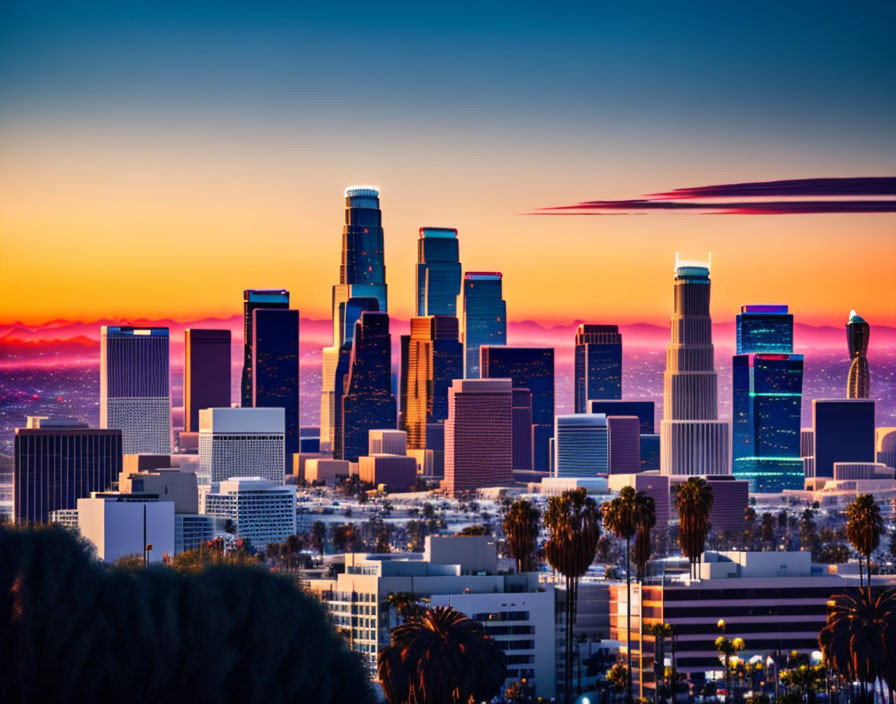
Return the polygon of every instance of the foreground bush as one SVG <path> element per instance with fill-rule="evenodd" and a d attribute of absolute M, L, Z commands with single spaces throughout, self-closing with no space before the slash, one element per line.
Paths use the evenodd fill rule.
<path fill-rule="evenodd" d="M 93 559 L 84 542 L 62 528 L 17 529 L 0 525 L 0 701 L 9 702 L 190 702 L 194 703 L 369 702 L 375 701 L 360 662 L 331 628 L 320 605 L 287 580 L 252 566 L 215 566 L 203 571 L 183 573 L 161 566 L 147 570 L 111 569 Z"/>

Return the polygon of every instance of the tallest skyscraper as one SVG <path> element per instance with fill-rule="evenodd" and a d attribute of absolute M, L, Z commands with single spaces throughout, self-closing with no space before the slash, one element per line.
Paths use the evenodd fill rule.
<path fill-rule="evenodd" d="M 385 279 L 384 236 L 378 189 L 368 186 L 356 186 L 345 189 L 345 221 L 342 237 L 342 248 L 339 281 L 332 289 L 333 346 L 323 349 L 320 436 L 322 450 L 332 449 L 335 442 L 336 407 L 335 388 L 340 351 L 346 342 L 345 325 L 346 305 L 351 298 L 377 298 L 379 312 L 387 312 L 387 287 Z"/>
<path fill-rule="evenodd" d="M 714 368 L 714 353 L 710 312 L 710 263 L 681 261 L 676 254 L 673 314 L 671 318 L 671 338 L 666 350 L 666 369 L 664 377 L 664 418 L 661 424 L 661 472 L 667 475 L 709 475 L 730 474 L 729 445 L 729 422 L 718 420 L 717 401 L 717 375 Z"/>

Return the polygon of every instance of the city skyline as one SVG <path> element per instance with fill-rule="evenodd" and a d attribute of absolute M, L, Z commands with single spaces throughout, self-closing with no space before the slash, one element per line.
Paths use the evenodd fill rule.
<path fill-rule="evenodd" d="M 465 271 L 502 271 L 509 319 L 553 322 L 602 318 L 610 310 L 616 323 L 662 322 L 671 254 L 715 257 L 714 317 L 750 301 L 788 302 L 798 319 L 813 324 L 841 324 L 844 313 L 854 308 L 873 325 L 896 325 L 896 284 L 886 265 L 896 254 L 891 212 L 719 217 L 664 211 L 613 217 L 530 217 L 527 212 L 597 198 L 606 201 L 699 190 L 707 184 L 892 176 L 896 100 L 889 90 L 896 68 L 886 29 L 895 19 L 892 5 L 870 2 L 864 15 L 835 4 L 777 7 L 770 23 L 767 7 L 698 3 L 691 10 L 655 5 L 638 14 L 626 7 L 574 6 L 548 13 L 534 6 L 481 8 L 473 18 L 453 9 L 347 6 L 331 9 L 218 6 L 214 14 L 199 4 L 126 8 L 108 3 L 77 3 L 70 13 L 52 14 L 38 4 L 6 4 L 1 25 L 0 128 L 3 253 L 19 263 L 0 284 L 5 306 L 0 323 L 98 319 L 115 316 L 196 318 L 226 314 L 236 293 L 250 286 L 288 288 L 305 316 L 326 318 L 342 219 L 342 189 L 365 182 L 381 187 L 391 313 L 407 319 L 414 311 L 414 250 L 420 226 L 447 224 L 461 232 Z M 370 49 L 364 39 L 370 31 L 388 39 Z M 870 253 L 861 266 L 843 266 L 860 252 Z M 595 277 L 592 259 L 613 261 Z M 187 298 L 172 283 L 193 283 Z M 458 50 L 433 53 L 431 41 Z"/>

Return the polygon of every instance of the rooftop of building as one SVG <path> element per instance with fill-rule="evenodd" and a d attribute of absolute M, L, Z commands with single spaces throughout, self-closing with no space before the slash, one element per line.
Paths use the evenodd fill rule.
<path fill-rule="evenodd" d="M 356 185 L 345 188 L 344 195 L 346 198 L 355 197 L 379 197 L 379 188 L 371 185 Z"/>
<path fill-rule="evenodd" d="M 784 304 L 749 304 L 741 306 L 741 313 L 764 314 L 770 314 L 781 315 L 789 313 L 788 305 Z"/>
<path fill-rule="evenodd" d="M 456 239 L 458 232 L 456 228 L 438 227 L 425 226 L 419 228 L 419 239 Z"/>
<path fill-rule="evenodd" d="M 556 426 L 562 426 L 607 427 L 607 415 L 603 413 L 582 413 L 578 414 L 560 415 L 556 416 Z"/>
<path fill-rule="evenodd" d="M 857 323 L 866 322 L 862 317 L 858 315 L 854 308 L 850 313 L 848 323 Z"/>

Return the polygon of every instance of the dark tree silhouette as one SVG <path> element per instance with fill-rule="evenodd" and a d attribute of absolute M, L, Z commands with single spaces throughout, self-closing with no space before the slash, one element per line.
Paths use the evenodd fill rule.
<path fill-rule="evenodd" d="M 679 518 L 679 542 L 683 555 L 689 559 L 692 577 L 696 575 L 696 567 L 704 551 L 706 539 L 710 526 L 709 519 L 713 503 L 713 491 L 703 477 L 691 477 L 679 486 L 675 499 L 675 503 Z"/>
<path fill-rule="evenodd" d="M 5 666 L 0 682 L 0 702 L 60 701 L 124 701 L 135 704 L 185 700 L 199 704 L 249 702 L 371 703 L 375 700 L 359 660 L 333 631 L 320 604 L 300 591 L 290 580 L 254 566 L 214 564 L 206 569 L 179 571 L 156 565 L 146 570 L 110 569 L 95 560 L 79 537 L 62 528 L 19 529 L 4 526 L 0 528 L 0 660 Z"/>
<path fill-rule="evenodd" d="M 517 561 L 517 571 L 521 573 L 535 568 L 534 557 L 540 525 L 540 512 L 528 500 L 516 500 L 509 508 L 504 519 L 503 526 L 507 539 L 507 544 L 510 555 Z"/>
<path fill-rule="evenodd" d="M 846 532 L 847 538 L 859 554 L 860 580 L 861 578 L 861 557 L 865 558 L 867 569 L 867 578 L 866 585 L 871 587 L 871 556 L 879 544 L 884 525 L 879 506 L 870 494 L 861 494 L 847 508 L 846 513 L 847 517 Z"/>
<path fill-rule="evenodd" d="M 390 645 L 380 651 L 378 658 L 378 673 L 387 701 L 391 704 L 404 704 L 411 702 L 422 704 L 468 704 L 489 701 L 500 692 L 506 673 L 506 658 L 504 652 L 484 633 L 483 626 L 450 607 L 437 607 L 425 611 L 392 631 Z"/>

